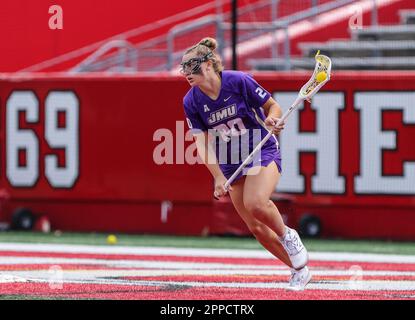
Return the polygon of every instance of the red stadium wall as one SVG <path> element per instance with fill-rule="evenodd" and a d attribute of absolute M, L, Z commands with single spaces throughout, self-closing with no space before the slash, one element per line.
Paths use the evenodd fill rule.
<path fill-rule="evenodd" d="M 183 79 L 169 76 L 116 76 L 94 75 L 70 76 L 45 74 L 29 77 L 3 75 L 0 81 L 0 186 L 12 196 L 2 209 L 0 219 L 9 221 L 14 210 L 19 207 L 30 207 L 38 216 L 45 215 L 50 218 L 53 228 L 62 230 L 140 232 L 187 234 L 249 234 L 227 199 L 217 203 L 212 200 L 212 180 L 203 165 L 178 164 L 184 151 L 193 154 L 191 138 L 184 141 L 187 130 L 183 123 L 182 98 L 188 87 Z M 398 194 L 393 186 L 378 193 L 358 191 L 355 179 L 362 174 L 363 152 L 361 148 L 368 123 L 362 121 L 363 106 L 356 105 L 359 94 L 370 92 L 379 97 L 392 93 L 398 94 L 396 101 L 381 111 L 381 129 L 386 132 L 395 132 L 394 147 L 384 148 L 379 159 L 383 165 L 381 177 L 395 177 L 398 184 L 410 176 L 415 156 L 413 139 L 415 128 L 413 117 L 415 105 L 406 110 L 400 109 L 401 100 L 408 101 L 408 96 L 415 91 L 415 74 L 402 72 L 369 73 L 365 72 L 336 72 L 332 79 L 315 99 L 315 108 L 308 104 L 297 112 L 300 134 L 317 132 L 319 107 L 329 108 L 334 95 L 343 104 L 337 113 L 338 119 L 323 118 L 328 122 L 334 123 L 338 131 L 338 148 L 327 153 L 308 151 L 299 153 L 299 174 L 304 180 L 303 188 L 294 192 L 283 192 L 290 200 L 279 203 L 290 224 L 296 226 L 304 213 L 312 213 L 322 219 L 324 236 L 415 239 L 415 181 Z M 344 191 L 314 191 L 313 180 L 318 173 L 317 166 L 319 157 L 331 157 L 333 152 L 338 154 L 338 177 L 344 178 Z M 279 94 L 294 94 L 309 77 L 308 73 L 256 74 L 256 79 L 270 91 Z M 153 159 L 154 150 L 168 139 L 177 137 L 172 150 L 175 164 L 157 165 Z M 283 158 L 283 168 L 287 177 L 289 163 L 285 163 Z M 282 140 L 283 150 L 291 146 Z M 171 131 L 173 136 L 163 135 L 167 129 Z M 328 110 L 322 114 L 326 117 L 330 114 Z M 160 135 L 158 140 L 154 137 L 157 131 Z"/>
<path fill-rule="evenodd" d="M 96 1 L 66 0 L 53 1 L 49 0 L 24 1 L 2 0 L 0 10 L 0 36 L 4 40 L 0 42 L 0 72 L 12 72 L 23 69 L 91 44 L 95 43 L 121 33 L 167 18 L 184 11 L 213 1 L 194 0 L 190 1 L 183 0 L 169 1 L 161 0 L 156 2 L 131 0 L 111 1 L 100 1 L 98 5 Z M 349 38 L 348 17 L 336 20 L 328 27 L 314 28 L 305 34 L 292 37 L 291 42 L 292 54 L 299 54 L 298 43 L 312 41 L 324 41 L 335 38 Z M 399 22 L 399 10 L 403 9 L 414 8 L 413 0 L 398 0 L 379 8 L 379 24 L 395 24 Z M 178 23 L 208 14 L 214 14 L 216 9 L 212 8 L 200 14 L 194 14 L 192 17 L 174 22 L 128 39 L 135 43 L 164 34 Z M 63 30 L 51 30 L 48 25 L 51 15 L 48 9 L 53 5 L 58 5 L 62 7 L 63 13 Z M 301 6 L 296 6 L 289 0 L 279 1 L 278 13 L 283 16 L 308 8 L 311 2 L 303 1 Z M 94 51 L 89 51 L 83 55 L 42 70 L 47 71 L 57 71 L 66 70 L 81 61 Z M 250 68 L 246 63 L 247 59 L 269 55 L 270 47 L 263 50 L 258 50 L 249 56 L 241 55 L 240 67 L 246 69 Z M 249 22 L 253 18 L 260 19 L 262 15 L 269 15 L 268 8 L 266 12 L 260 11 L 247 15 Z M 370 12 L 363 15 L 363 25 L 370 25 Z M 262 0 L 246 0 L 238 2 L 240 7 Z M 230 12 L 230 4 L 224 4 L 223 8 L 224 12 Z M 328 2 L 333 0 L 322 0 L 318 3 Z"/>
<path fill-rule="evenodd" d="M 50 0 L 22 1 L 2 0 L 0 8 L 0 33 L 2 40 L 0 44 L 0 72 L 13 72 L 54 57 L 115 35 L 159 20 L 206 3 L 206 1 L 199 0 L 151 1 L 123 0 L 119 1 L 67 0 L 54 1 Z M 48 8 L 53 5 L 58 5 L 62 7 L 63 13 L 63 30 L 50 30 L 48 25 L 51 15 Z M 147 37 L 161 35 L 148 33 L 142 36 Z M 136 41 L 145 39 L 137 38 Z"/>

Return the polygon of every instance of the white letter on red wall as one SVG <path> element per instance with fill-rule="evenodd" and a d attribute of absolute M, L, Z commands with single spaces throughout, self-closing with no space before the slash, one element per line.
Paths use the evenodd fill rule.
<path fill-rule="evenodd" d="M 311 107 L 316 111 L 316 133 L 300 132 L 299 123 L 299 111 L 294 111 L 288 119 L 285 128 L 280 137 L 283 169 L 281 181 L 278 187 L 278 191 L 283 192 L 292 192 L 301 193 L 305 192 L 305 182 L 303 177 L 300 172 L 300 152 L 317 152 L 316 175 L 312 177 L 312 192 L 317 193 L 329 193 L 341 194 L 345 192 L 345 178 L 339 175 L 339 110 L 344 108 L 344 93 L 318 93 L 313 99 Z M 279 93 L 273 96 L 285 111 L 297 97 L 297 93 Z M 298 108 L 303 109 L 305 105 L 301 104 Z"/>
<path fill-rule="evenodd" d="M 382 110 L 403 110 L 403 116 L 404 124 L 415 124 L 415 92 L 363 92 L 355 94 L 355 108 L 360 110 L 360 131 L 361 135 L 360 166 L 360 176 L 355 177 L 355 189 L 356 193 L 367 194 L 415 194 L 415 162 L 404 161 L 403 176 L 383 176 L 382 171 L 382 149 L 396 149 L 397 139 L 395 132 L 382 130 Z"/>

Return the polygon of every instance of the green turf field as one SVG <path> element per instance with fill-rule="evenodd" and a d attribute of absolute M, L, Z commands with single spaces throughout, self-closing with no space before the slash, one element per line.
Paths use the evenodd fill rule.
<path fill-rule="evenodd" d="M 262 248 L 255 239 L 247 237 L 207 237 L 173 236 L 149 235 L 139 235 L 119 234 L 117 245 L 128 246 L 157 246 L 195 248 L 224 248 L 247 249 L 258 249 Z M 317 239 L 304 239 L 304 243 L 310 251 L 354 252 L 373 253 L 400 254 L 415 255 L 415 242 L 401 242 L 361 240 Z M 46 243 L 73 244 L 107 245 L 106 240 L 108 234 L 98 233 L 68 233 L 64 232 L 60 234 L 51 233 L 47 234 L 31 232 L 0 232 L 0 242 Z"/>

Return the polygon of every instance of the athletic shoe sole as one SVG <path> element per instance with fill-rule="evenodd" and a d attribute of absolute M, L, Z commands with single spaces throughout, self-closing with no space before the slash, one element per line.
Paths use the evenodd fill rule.
<path fill-rule="evenodd" d="M 305 286 L 300 287 L 296 286 L 298 287 L 292 287 L 288 286 L 286 289 L 286 290 L 291 291 L 304 291 L 304 290 L 307 285 L 311 280 L 312 276 L 310 271 L 308 271 L 307 279 L 305 284 L 303 285 Z"/>

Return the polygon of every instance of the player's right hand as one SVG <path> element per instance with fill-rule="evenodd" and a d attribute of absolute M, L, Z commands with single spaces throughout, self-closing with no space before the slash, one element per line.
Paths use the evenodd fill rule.
<path fill-rule="evenodd" d="M 277 128 L 276 125 L 280 119 L 278 118 L 269 116 L 264 121 L 266 126 L 268 126 L 269 130 L 272 130 L 274 135 L 279 135 L 282 130 L 284 129 L 285 124 L 284 120 Z"/>
<path fill-rule="evenodd" d="M 216 178 L 215 179 L 215 185 L 214 196 L 217 200 L 218 199 L 223 196 L 226 195 L 227 191 L 224 186 L 227 180 L 224 176 L 220 176 Z M 231 191 L 233 190 L 231 186 L 229 186 L 229 191 Z"/>

